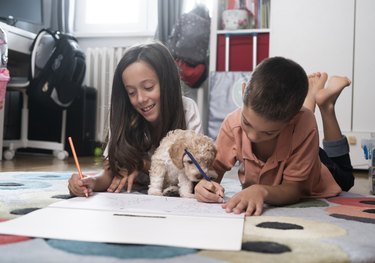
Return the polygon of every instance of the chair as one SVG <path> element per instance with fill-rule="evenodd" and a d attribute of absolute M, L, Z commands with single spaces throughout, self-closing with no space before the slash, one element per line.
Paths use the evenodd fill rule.
<path fill-rule="evenodd" d="M 29 80 L 26 78 L 16 78 L 11 79 L 7 86 L 7 89 L 21 92 L 23 101 L 22 106 L 21 119 L 21 123 L 20 127 L 21 131 L 20 139 L 14 140 L 3 140 L 3 147 L 7 148 L 3 151 L 3 156 L 5 160 L 10 160 L 14 158 L 16 150 L 22 148 L 31 148 L 48 150 L 52 150 L 54 156 L 61 160 L 66 159 L 69 155 L 67 151 L 65 151 L 65 141 L 66 119 L 66 110 L 62 110 L 62 119 L 61 140 L 58 142 L 47 141 L 33 140 L 28 140 L 29 113 L 27 89 L 29 85 Z"/>

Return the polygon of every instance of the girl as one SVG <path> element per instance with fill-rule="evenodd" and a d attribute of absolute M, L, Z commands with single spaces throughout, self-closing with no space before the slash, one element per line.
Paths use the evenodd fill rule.
<path fill-rule="evenodd" d="M 76 173 L 71 176 L 68 187 L 71 194 L 75 196 L 91 195 L 93 191 L 100 191 L 119 192 L 127 185 L 128 193 L 134 189 L 138 191 L 146 191 L 149 183 L 148 172 L 150 165 L 150 157 L 159 144 L 162 138 L 170 131 L 176 129 L 190 129 L 202 133 L 202 126 L 197 105 L 193 100 L 182 96 L 179 72 L 174 60 L 168 49 L 158 41 L 134 46 L 128 49 L 119 63 L 114 74 L 111 97 L 109 139 L 104 152 L 104 170 L 95 176 L 85 177 L 82 181 Z"/>

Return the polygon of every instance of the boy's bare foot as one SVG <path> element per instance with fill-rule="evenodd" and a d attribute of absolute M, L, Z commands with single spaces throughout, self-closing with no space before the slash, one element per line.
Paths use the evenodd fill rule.
<path fill-rule="evenodd" d="M 325 72 L 319 73 L 321 72 L 317 72 L 310 75 L 308 75 L 309 86 L 308 87 L 308 93 L 306 97 L 304 102 L 304 106 L 314 112 L 315 110 L 316 101 L 316 97 L 319 92 L 324 89 L 324 86 L 327 80 L 328 76 Z"/>
<path fill-rule="evenodd" d="M 318 91 L 315 98 L 317 106 L 319 106 L 320 111 L 325 110 L 334 109 L 335 104 L 338 97 L 341 93 L 343 89 L 351 84 L 351 82 L 347 77 L 337 76 L 333 76 L 328 80 L 327 87 L 324 89 Z"/>

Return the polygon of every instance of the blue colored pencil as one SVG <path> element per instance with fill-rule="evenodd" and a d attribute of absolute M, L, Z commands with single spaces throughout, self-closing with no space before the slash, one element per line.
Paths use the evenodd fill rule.
<path fill-rule="evenodd" d="M 197 168 L 201 174 L 207 181 L 211 181 L 211 179 L 203 170 L 192 154 L 186 149 L 185 148 L 185 153 L 186 153 Z"/>

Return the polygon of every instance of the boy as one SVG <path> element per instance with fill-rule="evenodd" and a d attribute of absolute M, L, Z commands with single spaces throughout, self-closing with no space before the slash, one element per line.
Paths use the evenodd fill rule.
<path fill-rule="evenodd" d="M 218 182 L 210 182 L 203 180 L 195 186 L 195 195 L 198 201 L 207 202 L 223 202 L 224 188 L 219 184 L 225 172 L 230 170 L 238 160 L 241 164 L 238 174 L 243 189 L 222 205 L 227 212 L 239 213 L 243 212 L 247 215 L 258 215 L 262 213 L 264 203 L 272 205 L 284 205 L 298 202 L 301 198 L 310 197 L 328 197 L 338 195 L 343 189 L 348 190 L 353 184 L 352 168 L 349 156 L 349 148 L 346 138 L 342 135 L 335 116 L 334 107 L 337 98 L 345 86 L 350 85 L 350 81 L 344 77 L 333 77 L 325 90 L 324 86 L 328 75 L 317 73 L 308 78 L 302 67 L 293 61 L 280 57 L 274 57 L 265 60 L 257 66 L 245 91 L 243 101 L 243 107 L 229 114 L 224 121 L 220 129 L 216 142 L 218 152 L 213 168 L 218 175 Z M 320 151 L 317 125 L 314 115 L 315 103 L 320 107 L 324 128 L 325 139 L 323 145 L 328 149 Z"/>

